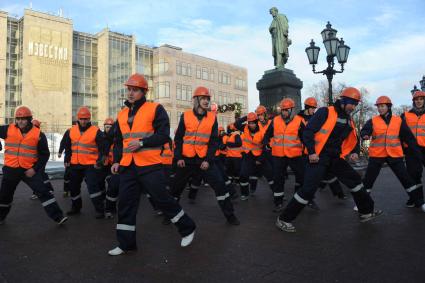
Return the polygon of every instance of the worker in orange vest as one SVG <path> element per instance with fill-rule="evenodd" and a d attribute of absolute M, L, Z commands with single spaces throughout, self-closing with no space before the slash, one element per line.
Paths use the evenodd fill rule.
<path fill-rule="evenodd" d="M 104 154 L 108 154 L 104 158 L 104 165 L 101 170 L 100 184 L 100 188 L 104 191 L 106 195 L 105 200 L 105 219 L 112 219 L 116 211 L 118 197 L 119 183 L 119 175 L 111 173 L 111 167 L 113 163 L 113 149 L 114 127 L 115 124 L 114 119 L 109 117 L 105 119 L 104 124 L 104 135 L 106 140 Z M 105 188 L 105 181 L 107 184 L 107 188 Z"/>
<path fill-rule="evenodd" d="M 225 140 L 225 144 L 227 149 L 225 166 L 226 168 L 227 174 L 234 185 L 239 183 L 239 177 L 241 168 L 242 156 L 243 149 L 242 148 L 242 140 L 240 132 L 236 128 L 233 123 L 229 125 L 228 124 L 227 128 L 229 135 Z"/>
<path fill-rule="evenodd" d="M 78 109 L 77 114 L 77 124 L 72 127 L 69 131 L 65 133 L 64 139 L 65 149 L 65 162 L 70 164 L 70 182 L 72 206 L 70 211 L 66 212 L 69 216 L 80 214 L 82 206 L 81 187 L 81 183 L 85 180 L 91 201 L 95 209 L 95 215 L 96 219 L 101 219 L 105 218 L 104 203 L 104 193 L 99 186 L 99 181 L 101 177 L 101 169 L 104 164 L 104 157 L 105 137 L 98 127 L 91 124 L 91 114 L 89 108 L 84 106 Z"/>
<path fill-rule="evenodd" d="M 241 200 L 245 201 L 249 199 L 249 196 L 255 193 L 257 186 L 258 178 L 264 175 L 268 181 L 269 185 L 272 186 L 274 182 L 273 181 L 272 170 L 266 155 L 262 149 L 263 145 L 262 144 L 265 132 L 264 133 L 265 127 L 262 131 L 259 125 L 257 113 L 252 112 L 247 115 L 235 121 L 235 128 L 242 132 L 242 142 L 243 154 L 240 173 L 240 178 Z"/>
<path fill-rule="evenodd" d="M 41 132 L 39 128 L 33 126 L 32 122 L 32 112 L 28 107 L 20 106 L 15 110 L 15 123 L 7 125 L 0 126 L 0 138 L 5 140 L 5 147 L 3 173 L 0 190 L 0 224 L 4 224 L 5 219 L 11 209 L 13 198 L 16 188 L 21 181 L 25 183 L 34 191 L 45 210 L 48 216 L 60 225 L 67 221 L 67 217 L 63 217 L 63 213 L 50 190 L 43 182 L 42 173 L 48 161 L 50 154 L 47 141 L 45 134 Z"/>
<path fill-rule="evenodd" d="M 301 130 L 304 126 L 305 122 L 302 116 L 292 114 L 293 110 L 295 107 L 295 102 L 290 98 L 285 98 L 280 102 L 281 115 L 276 116 L 271 123 L 266 132 L 263 141 L 263 147 L 269 147 L 272 140 L 271 151 L 273 163 L 274 183 L 273 187 L 274 203 L 275 205 L 274 212 L 281 212 L 283 209 L 284 187 L 284 172 L 288 166 L 291 168 L 295 175 L 295 181 L 297 185 L 295 191 L 303 185 L 304 170 L 303 147 L 300 136 Z"/>
<path fill-rule="evenodd" d="M 262 155 L 262 174 L 267 180 L 271 189 L 272 189 L 274 184 L 273 175 L 273 163 L 271 151 L 271 147 L 263 148 Z M 270 125 L 272 120 L 269 117 L 266 106 L 260 105 L 255 109 L 255 114 L 257 114 L 258 120 L 258 125 L 261 132 L 265 133 Z M 257 176 L 252 176 L 252 178 L 261 177 L 261 175 Z M 285 171 L 285 177 L 287 174 Z M 251 193 L 255 192 L 255 190 L 252 192 Z"/>
<path fill-rule="evenodd" d="M 171 138 L 169 138 L 168 142 L 163 145 L 162 148 L 161 155 L 164 172 L 167 180 L 167 189 L 170 190 L 171 188 L 171 181 L 173 172 L 172 165 L 173 167 L 174 152 L 173 154 L 174 149 L 173 146 L 174 148 L 173 142 Z"/>
<path fill-rule="evenodd" d="M 240 225 L 239 221 L 235 215 L 229 192 L 225 185 L 223 177 L 218 168 L 215 159 L 215 154 L 218 149 L 219 142 L 218 131 L 218 127 L 216 115 L 208 110 L 210 102 L 211 96 L 208 89 L 202 86 L 196 88 L 193 94 L 193 109 L 183 113 L 180 120 L 174 140 L 176 145 L 175 152 L 175 157 L 177 161 L 176 175 L 174 184 L 172 190 L 174 197 L 179 198 L 186 184 L 190 177 L 195 175 L 202 176 L 215 192 L 218 203 L 229 224 L 234 225 Z"/>
<path fill-rule="evenodd" d="M 149 89 L 147 81 L 143 75 L 135 73 L 124 84 L 127 88 L 127 97 L 124 108 L 119 112 L 114 134 L 114 149 L 113 164 L 110 171 L 114 174 L 119 174 L 120 178 L 118 201 L 118 219 L 116 227 L 118 246 L 107 253 L 112 256 L 117 256 L 129 251 L 137 251 L 136 230 L 136 218 L 142 191 L 148 193 L 167 219 L 174 223 L 181 237 L 181 246 L 185 247 L 191 244 L 194 238 L 196 225 L 193 221 L 166 189 L 167 184 L 164 173 L 161 155 L 161 148 L 169 139 L 170 129 L 169 118 L 163 106 L 157 103 L 146 101 L 146 95 Z"/>
<path fill-rule="evenodd" d="M 370 192 L 378 176 L 383 164 L 386 162 L 399 180 L 412 201 L 417 207 L 421 207 L 425 211 L 422 191 L 418 189 L 414 181 L 408 173 L 404 163 L 404 156 L 402 146 L 403 142 L 407 144 L 410 150 L 416 153 L 417 156 L 421 156 L 416 140 L 408 126 L 399 116 L 393 115 L 391 109 L 392 103 L 389 97 L 385 96 L 379 96 L 375 104 L 379 113 L 380 114 L 367 121 L 361 130 L 361 137 L 365 140 L 371 139 L 369 147 L 369 161 L 363 181 L 365 189 Z"/>
<path fill-rule="evenodd" d="M 409 174 L 414 180 L 420 195 L 422 195 L 423 191 L 422 176 L 423 166 L 425 166 L 425 97 L 425 91 L 416 91 L 413 95 L 412 99 L 413 101 L 413 105 L 412 109 L 402 114 L 401 113 L 401 117 L 407 124 L 415 137 L 421 152 L 419 157 L 414 150 L 412 150 L 408 147 L 405 148 L 405 158 L 407 170 Z M 410 197 L 406 204 L 407 207 L 413 207 L 417 206 Z"/>
<path fill-rule="evenodd" d="M 64 175 L 63 180 L 64 178 L 63 189 L 63 197 L 66 198 L 70 196 L 70 164 L 69 162 L 65 162 L 66 158 L 64 158 L 64 169 L 65 167 Z M 61 158 L 65 150 L 65 141 L 64 137 L 69 135 L 69 130 L 71 129 L 67 129 L 61 139 L 58 152 L 58 158 Z M 72 125 L 75 125 L 76 121 L 75 123 L 73 120 Z"/>
<path fill-rule="evenodd" d="M 352 87 L 348 87 L 343 90 L 339 98 L 333 106 L 319 108 L 307 124 L 303 132 L 303 142 L 307 149 L 308 153 L 308 162 L 305 168 L 303 185 L 295 194 L 276 221 L 276 226 L 280 229 L 287 232 L 295 232 L 296 230 L 292 223 L 308 203 L 314 196 L 319 184 L 327 170 L 334 174 L 350 189 L 354 200 L 359 210 L 359 217 L 361 222 L 369 221 L 382 213 L 382 210 L 374 210 L 374 202 L 364 188 L 362 182 L 360 175 L 354 170 L 344 158 L 346 156 L 352 160 L 357 160 L 359 148 L 354 123 L 350 115 L 355 109 L 361 98 L 361 94 L 359 90 Z"/>
<path fill-rule="evenodd" d="M 54 189 L 50 181 L 50 179 L 48 175 L 45 171 L 45 167 L 44 167 L 41 172 L 43 183 L 48 187 L 49 191 L 53 193 Z M 35 128 L 36 126 L 39 130 L 41 126 L 41 122 L 39 120 L 35 119 L 34 118 L 31 122 Z M 34 200 L 38 198 L 34 191 L 32 195 L 29 199 Z"/>

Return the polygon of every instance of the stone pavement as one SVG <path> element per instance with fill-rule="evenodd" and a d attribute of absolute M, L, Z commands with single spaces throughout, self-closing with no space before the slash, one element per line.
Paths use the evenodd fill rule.
<path fill-rule="evenodd" d="M 404 207 L 407 197 L 400 185 L 389 169 L 385 168 L 378 179 L 373 195 L 377 207 L 384 209 L 384 215 L 369 223 L 359 223 L 351 199 L 343 201 L 334 198 L 328 189 L 317 193 L 316 200 L 322 210 L 316 211 L 306 208 L 296 221 L 297 233 L 290 234 L 279 231 L 274 225 L 277 215 L 272 212 L 272 198 L 269 188 L 262 182 L 255 196 L 246 202 L 237 201 L 235 205 L 236 212 L 241 221 L 241 226 L 235 227 L 227 225 L 218 207 L 212 190 L 207 188 L 200 190 L 196 204 L 189 204 L 185 196 L 181 202 L 184 208 L 195 220 L 199 228 L 192 246 L 184 249 L 179 246 L 180 238 L 173 226 L 161 225 L 162 217 L 155 216 L 144 196 L 138 216 L 138 252 L 120 257 L 109 257 L 106 250 L 115 247 L 115 220 L 96 220 L 85 188 L 83 214 L 70 219 L 65 227 L 60 228 L 46 217 L 39 202 L 28 200 L 32 192 L 24 185 L 20 185 L 15 195 L 14 205 L 5 225 L 0 226 L 0 282 L 239 282 L 425 282 L 425 213 Z M 63 209 L 68 210 L 70 200 L 62 198 L 62 180 L 53 180 L 57 198 Z M 292 192 L 293 181 L 291 176 L 287 191 Z"/>

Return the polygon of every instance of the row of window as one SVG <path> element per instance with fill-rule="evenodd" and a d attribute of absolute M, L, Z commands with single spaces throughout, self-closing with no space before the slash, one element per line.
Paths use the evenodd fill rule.
<path fill-rule="evenodd" d="M 215 69 L 211 68 L 202 67 L 196 64 L 196 78 L 211 81 L 215 81 Z M 176 61 L 176 74 L 184 76 L 191 76 L 191 64 L 180 61 Z M 231 85 L 231 76 L 228 72 L 218 71 L 218 82 L 224 84 Z M 236 78 L 235 83 L 235 89 L 246 90 L 246 81 L 240 78 Z"/>
<path fill-rule="evenodd" d="M 219 91 L 216 95 L 213 89 L 209 89 L 210 93 L 212 97 L 212 101 L 218 103 L 219 105 L 232 103 L 237 102 L 241 103 L 244 107 L 246 104 L 246 97 L 241 95 L 234 95 L 228 92 Z M 190 85 L 186 85 L 177 83 L 176 86 L 176 99 L 182 101 L 192 101 L 192 88 Z M 166 81 L 164 82 L 159 82 L 155 84 L 155 98 L 171 98 L 170 87 L 170 82 Z"/>

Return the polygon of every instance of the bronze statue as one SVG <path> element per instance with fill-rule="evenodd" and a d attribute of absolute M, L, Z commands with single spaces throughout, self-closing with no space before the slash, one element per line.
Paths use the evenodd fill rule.
<path fill-rule="evenodd" d="M 288 36 L 288 21 L 287 17 L 283 14 L 278 14 L 278 10 L 275 6 L 270 9 L 270 13 L 273 17 L 273 20 L 269 28 L 269 32 L 271 33 L 272 41 L 272 52 L 274 59 L 274 64 L 276 68 L 283 68 L 287 62 L 289 56 L 288 47 L 292 43 Z"/>

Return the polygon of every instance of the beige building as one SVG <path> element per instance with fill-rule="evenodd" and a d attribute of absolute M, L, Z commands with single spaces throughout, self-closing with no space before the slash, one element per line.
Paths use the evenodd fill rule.
<path fill-rule="evenodd" d="M 126 90 L 123 84 L 132 73 L 137 72 L 144 74 L 148 80 L 150 88 L 148 99 L 160 102 L 165 107 L 170 118 L 171 128 L 175 129 L 182 112 L 191 108 L 191 96 L 194 89 L 201 85 L 210 89 L 215 103 L 220 105 L 238 102 L 243 105 L 243 112 L 247 111 L 248 100 L 247 85 L 247 69 L 185 52 L 181 48 L 168 45 L 153 47 L 137 44 L 135 36 L 122 34 L 105 29 L 96 34 L 73 31 L 73 24 L 71 19 L 26 9 L 22 18 L 17 19 L 0 10 L 0 123 L 12 123 L 15 107 L 21 105 L 27 105 L 33 110 L 35 118 L 39 119 L 46 131 L 61 132 L 70 126 L 78 108 L 83 105 L 90 107 L 93 121 L 100 125 L 106 117 L 115 117 L 125 101 Z M 219 124 L 225 126 L 234 120 L 234 113 L 227 112 L 218 115 Z"/>

